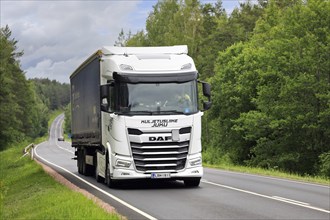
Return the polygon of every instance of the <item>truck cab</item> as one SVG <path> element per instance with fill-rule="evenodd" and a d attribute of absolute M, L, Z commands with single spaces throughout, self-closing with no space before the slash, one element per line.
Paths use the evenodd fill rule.
<path fill-rule="evenodd" d="M 80 171 L 88 170 L 96 176 L 97 180 L 105 180 L 107 185 L 112 186 L 121 180 L 134 179 L 170 179 L 183 180 L 187 186 L 198 186 L 203 173 L 202 163 L 201 128 L 201 118 L 204 111 L 211 107 L 210 95 L 210 87 L 208 83 L 198 81 L 198 73 L 191 57 L 187 56 L 188 50 L 187 46 L 160 47 L 104 47 L 89 60 L 94 60 L 97 55 L 99 63 L 99 67 L 95 74 L 99 74 L 99 107 L 95 107 L 95 120 L 99 125 L 99 146 L 95 145 L 76 144 L 78 159 L 78 171 L 80 165 Z M 207 100 L 200 107 L 198 94 L 199 82 Z"/>

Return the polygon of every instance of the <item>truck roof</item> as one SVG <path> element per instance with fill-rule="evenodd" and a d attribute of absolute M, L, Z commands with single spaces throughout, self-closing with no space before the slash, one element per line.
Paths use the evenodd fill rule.
<path fill-rule="evenodd" d="M 71 74 L 70 78 L 74 77 L 82 69 L 92 61 L 97 58 L 102 57 L 103 63 L 102 68 L 103 76 L 108 75 L 112 78 L 112 73 L 117 72 L 121 72 L 150 73 L 156 74 L 166 72 L 178 73 L 192 71 L 197 71 L 194 62 L 191 57 L 187 55 L 188 51 L 187 45 L 177 45 L 175 46 L 144 47 L 126 47 L 104 46 L 93 54 L 86 60 Z"/>
<path fill-rule="evenodd" d="M 155 74 L 163 72 L 174 72 L 196 71 L 195 67 L 194 62 L 191 57 L 187 55 L 188 51 L 187 45 L 179 45 L 177 46 L 170 46 L 148 47 L 103 47 L 101 51 L 104 56 L 104 60 L 109 60 L 109 72 L 121 72 L 125 71 L 140 72 L 151 72 Z"/>
<path fill-rule="evenodd" d="M 170 46 L 150 47 L 124 47 L 106 46 L 102 48 L 102 53 L 105 55 L 130 55 L 157 54 L 186 54 L 188 53 L 188 49 L 187 45 L 178 45 L 174 46 Z"/>

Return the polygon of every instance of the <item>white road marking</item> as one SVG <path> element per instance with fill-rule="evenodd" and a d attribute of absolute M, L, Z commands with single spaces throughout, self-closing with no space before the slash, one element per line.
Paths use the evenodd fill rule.
<path fill-rule="evenodd" d="M 106 195 L 112 199 L 129 208 L 150 220 L 157 220 L 156 218 L 148 214 L 133 206 L 126 202 L 111 194 L 100 188 L 99 188 L 91 183 L 80 177 L 68 170 L 49 161 L 38 155 L 37 150 L 40 145 L 40 144 L 34 148 L 36 156 L 41 159 L 47 163 L 52 165 L 64 171 L 73 176 L 81 181 L 85 183 L 91 187 Z"/>
<path fill-rule="evenodd" d="M 330 189 L 330 187 L 329 186 L 313 183 L 304 182 L 296 180 L 292 180 L 288 179 L 280 178 L 273 177 L 261 175 L 246 173 L 238 172 L 225 170 L 221 170 L 221 172 L 225 173 L 236 174 L 248 176 L 251 176 L 261 178 L 275 180 L 286 182 L 296 183 L 299 184 L 315 186 L 317 187 L 328 188 Z M 208 169 L 216 169 L 214 168 L 209 168 L 205 167 Z"/>
<path fill-rule="evenodd" d="M 204 179 L 200 181 L 207 184 L 213 185 L 224 188 L 249 194 L 269 199 L 274 200 L 299 206 L 326 213 L 330 214 L 330 211 L 328 210 L 312 206 L 308 203 L 298 201 L 290 199 L 277 196 L 269 196 L 245 190 L 216 183 L 211 182 Z M 91 183 L 85 180 L 66 169 L 48 161 L 45 159 L 41 157 L 35 152 L 35 153 L 39 158 L 52 165 L 61 169 L 77 178 L 92 187 L 101 192 L 120 203 L 125 206 L 133 210 L 149 219 L 151 219 L 155 220 L 157 219 L 131 205 L 115 196 L 97 187 Z M 316 186 L 325 187 L 329 188 L 326 186 L 319 185 L 310 183 L 306 183 L 297 181 L 270 177 L 262 176 L 251 174 L 242 173 L 243 175 L 256 176 L 264 178 L 279 180 L 284 181 L 297 183 Z M 57 130 L 55 128 L 55 143 L 59 148 L 69 152 L 73 153 L 75 153 L 58 145 L 56 137 L 56 132 Z M 237 172 L 225 171 L 224 172 L 232 173 L 236 173 Z M 40 145 L 36 145 L 35 151 L 38 147 Z M 62 124 L 64 122 L 61 122 L 61 126 Z M 56 126 L 58 123 L 57 121 Z"/>
<path fill-rule="evenodd" d="M 201 182 L 212 185 L 220 187 L 225 188 L 232 190 L 249 194 L 265 198 L 282 202 L 292 204 L 298 206 L 307 208 L 322 212 L 328 213 L 329 215 L 330 211 L 328 210 L 327 210 L 309 205 L 309 204 L 293 200 L 275 196 L 269 196 L 257 193 L 250 191 L 245 190 L 220 184 L 211 182 L 203 179 Z"/>
<path fill-rule="evenodd" d="M 306 206 L 310 206 L 310 204 L 308 203 L 302 202 L 295 200 L 290 199 L 277 196 L 273 196 L 274 199 L 285 201 L 294 203 L 299 204 L 305 205 Z"/>
<path fill-rule="evenodd" d="M 60 146 L 58 143 L 57 137 L 58 137 L 57 133 L 57 129 L 59 121 L 61 120 L 60 129 L 61 132 L 63 121 L 61 116 L 58 117 L 61 117 L 61 119 L 57 120 L 55 126 L 55 130 L 54 128 L 55 132 L 55 145 L 61 149 L 71 153 L 72 154 L 74 154 L 74 151 L 70 150 Z"/>

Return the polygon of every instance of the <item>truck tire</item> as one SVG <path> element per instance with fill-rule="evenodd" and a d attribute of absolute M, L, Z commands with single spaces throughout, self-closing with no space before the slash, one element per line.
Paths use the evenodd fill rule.
<path fill-rule="evenodd" d="M 202 178 L 188 178 L 190 179 L 185 179 L 184 182 L 185 186 L 188 187 L 198 187 L 200 183 L 200 179 Z"/>
<path fill-rule="evenodd" d="M 77 162 L 78 172 L 79 174 L 83 174 L 82 163 L 83 158 L 82 154 L 82 150 L 81 149 L 77 149 Z"/>
<path fill-rule="evenodd" d="M 108 156 L 106 158 L 106 165 L 105 180 L 105 184 L 110 188 L 114 188 L 116 184 L 115 185 L 115 181 L 111 178 L 110 169 L 110 165 Z M 108 155 L 108 153 L 106 154 Z"/>
<path fill-rule="evenodd" d="M 88 176 L 92 176 L 94 171 L 94 166 L 92 166 L 88 164 L 86 164 L 86 155 L 88 155 L 88 150 L 87 148 L 83 148 L 83 151 L 82 156 L 83 154 L 82 161 L 82 171 L 83 175 Z"/>
<path fill-rule="evenodd" d="M 95 155 L 95 163 L 96 161 L 95 166 L 95 177 L 96 181 L 100 183 L 103 182 L 104 179 L 103 178 L 99 176 L 98 171 L 98 167 L 97 158 Z"/>

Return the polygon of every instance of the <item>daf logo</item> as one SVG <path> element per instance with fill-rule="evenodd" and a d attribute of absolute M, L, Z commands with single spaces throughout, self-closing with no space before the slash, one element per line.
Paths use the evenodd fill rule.
<path fill-rule="evenodd" d="M 163 137 L 164 136 L 152 137 L 153 136 L 149 137 L 149 141 L 167 141 L 171 140 L 171 136 L 167 136 Z"/>

